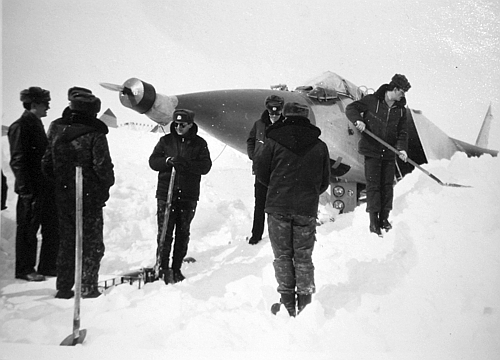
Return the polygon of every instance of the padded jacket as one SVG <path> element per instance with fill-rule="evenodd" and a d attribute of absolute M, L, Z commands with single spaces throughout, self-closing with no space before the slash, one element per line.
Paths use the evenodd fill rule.
<path fill-rule="evenodd" d="M 82 166 L 84 206 L 95 208 L 103 207 L 109 198 L 109 190 L 115 182 L 114 169 L 106 136 L 109 127 L 94 116 L 77 112 L 73 112 L 66 108 L 62 117 L 52 122 L 48 131 L 49 144 L 42 160 L 42 166 L 44 174 L 55 182 L 56 190 L 56 196 L 61 202 L 74 197 L 75 185 L 75 166 Z"/>
<path fill-rule="evenodd" d="M 258 159 L 254 160 L 257 179 L 268 187 L 265 210 L 268 213 L 276 213 L 317 217 L 319 197 L 329 186 L 330 170 L 330 161 L 327 145 L 319 139 L 321 133 L 320 129 L 310 123 L 308 119 L 300 116 L 286 117 L 284 122 L 276 123 L 269 127 L 266 134 L 267 139 L 261 155 Z"/>
<path fill-rule="evenodd" d="M 11 156 L 10 165 L 15 176 L 15 181 L 14 190 L 18 195 L 38 194 L 46 181 L 42 173 L 41 165 L 41 161 L 46 149 L 48 142 L 42 121 L 35 115 L 29 111 L 25 110 L 21 117 L 9 126 L 8 135 Z"/>
<path fill-rule="evenodd" d="M 176 157 L 180 156 L 186 159 L 189 165 L 186 170 L 176 172 L 176 176 L 174 184 L 174 193 L 173 200 L 184 201 L 199 201 L 201 175 L 205 175 L 210 171 L 212 164 L 207 144 L 205 140 L 197 135 L 198 128 L 195 123 L 186 136 L 182 137 L 176 133 L 173 121 L 170 128 L 170 133 L 161 138 L 155 147 L 149 159 L 149 164 L 152 170 L 158 171 L 158 181 L 157 185 L 156 198 L 163 200 L 167 200 L 168 190 L 171 176 L 172 166 L 166 163 L 167 157 Z"/>
<path fill-rule="evenodd" d="M 367 95 L 361 99 L 350 104 L 346 108 L 346 117 L 353 123 L 359 120 L 364 122 L 367 129 L 397 149 L 407 151 L 408 143 L 407 118 L 406 111 L 406 98 L 396 101 L 390 109 L 385 101 L 385 95 L 388 85 L 384 84 L 373 94 Z M 395 159 L 395 154 L 380 143 L 368 135 L 363 133 L 358 148 L 359 153 L 366 156 L 391 160 Z"/>
<path fill-rule="evenodd" d="M 249 159 L 253 161 L 255 159 L 260 155 L 264 146 L 266 138 L 266 131 L 268 127 L 272 125 L 272 123 L 269 117 L 269 113 L 266 109 L 262 114 L 260 119 L 255 122 L 249 134 L 247 141 L 247 152 Z M 281 122 L 285 119 L 282 114 L 277 122 Z"/>

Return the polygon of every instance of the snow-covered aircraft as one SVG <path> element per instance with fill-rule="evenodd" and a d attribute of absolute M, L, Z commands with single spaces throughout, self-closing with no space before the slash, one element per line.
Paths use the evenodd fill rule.
<path fill-rule="evenodd" d="M 359 87 L 332 72 L 326 72 L 292 91 L 288 91 L 286 85 L 273 86 L 269 89 L 247 89 L 211 91 L 169 96 L 158 94 L 153 86 L 136 78 L 129 79 L 122 85 L 100 83 L 107 89 L 119 91 L 119 98 L 122 105 L 145 115 L 163 127 L 172 121 L 172 114 L 176 108 L 192 109 L 196 114 L 196 123 L 209 134 L 241 152 L 246 153 L 246 141 L 250 130 L 264 109 L 264 101 L 267 96 L 274 94 L 282 96 L 286 102 L 296 102 L 307 105 L 310 110 L 310 121 L 322 130 L 321 139 L 328 145 L 332 167 L 331 188 L 331 201 L 334 207 L 343 212 L 352 211 L 359 201 L 359 193 L 364 187 L 365 182 L 363 166 L 364 158 L 357 152 L 357 145 L 361 135 L 355 128 L 345 115 L 345 109 L 348 104 L 361 98 L 372 90 L 363 87 Z M 486 149 L 492 115 L 489 109 L 475 145 L 449 137 L 419 111 L 407 108 L 409 123 L 409 145 L 408 156 L 418 165 L 426 163 L 428 160 L 450 158 L 457 151 L 465 152 L 469 156 L 479 156 L 486 153 L 496 156 L 498 151 Z M 397 160 L 400 177 L 412 171 L 415 166 Z"/>

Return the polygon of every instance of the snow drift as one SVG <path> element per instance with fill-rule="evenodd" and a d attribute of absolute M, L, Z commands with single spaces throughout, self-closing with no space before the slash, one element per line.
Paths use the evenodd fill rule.
<path fill-rule="evenodd" d="M 72 330 L 73 300 L 55 299 L 55 278 L 39 283 L 29 283 L 14 279 L 15 217 L 16 196 L 13 192 L 13 176 L 8 165 L 8 142 L 2 137 L 2 168 L 9 181 L 8 209 L 2 212 L 0 257 L 0 359 L 40 358 L 40 354 L 58 358 L 84 359 L 93 356 L 132 358 L 208 358 L 214 354 L 219 358 L 297 358 L 311 355 L 317 358 L 452 359 L 496 359 L 500 351 L 500 232 L 498 220 L 500 212 L 500 159 L 487 156 L 470 159 L 458 152 L 451 160 L 434 161 L 424 167 L 445 182 L 465 184 L 471 188 L 442 187 L 420 171 L 414 171 L 396 186 L 394 208 L 391 218 L 394 228 L 381 239 L 368 232 L 368 218 L 363 204 L 352 213 L 336 216 L 323 201 L 314 255 L 317 291 L 312 302 L 297 318 L 289 318 L 283 310 L 274 317 L 268 309 L 278 298 L 272 265 L 273 255 L 267 236 L 256 246 L 248 245 L 253 211 L 253 179 L 250 160 L 202 132 L 208 143 L 214 165 L 210 173 L 202 178 L 202 193 L 193 222 L 189 254 L 198 261 L 184 264 L 185 281 L 172 286 L 156 281 L 138 289 L 136 285 L 121 285 L 107 290 L 103 297 L 82 300 L 81 325 L 88 333 L 84 344 L 69 349 L 57 346 Z M 112 128 L 108 137 L 117 180 L 104 211 L 106 252 L 101 265 L 102 278 L 152 264 L 156 247 L 155 191 L 156 173 L 148 168 L 148 158 L 160 135 Z"/>

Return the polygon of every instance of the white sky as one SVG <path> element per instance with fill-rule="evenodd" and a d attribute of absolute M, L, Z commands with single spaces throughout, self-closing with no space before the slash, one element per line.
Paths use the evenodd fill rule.
<path fill-rule="evenodd" d="M 121 121 L 131 121 L 140 116 L 121 106 L 117 94 L 99 87 L 100 82 L 122 83 L 130 77 L 137 77 L 154 85 L 158 91 L 167 95 L 228 88 L 269 88 L 271 84 L 285 83 L 294 88 L 303 82 L 326 71 L 333 71 L 356 84 L 376 88 L 397 73 L 405 74 L 413 85 L 406 98 L 411 108 L 419 109 L 449 135 L 470 142 L 475 141 L 488 106 L 492 102 L 494 116 L 500 107 L 500 5 L 497 0 L 426 0 L 336 1 L 319 0 L 243 1 L 150 0 L 146 1 L 96 0 L 79 1 L 67 0 L 2 0 L 2 123 L 9 125 L 22 113 L 19 91 L 30 86 L 40 86 L 50 90 L 53 98 L 46 124 L 58 117 L 67 103 L 66 92 L 70 86 L 83 86 L 92 89 L 103 102 L 103 110 L 110 107 Z"/>

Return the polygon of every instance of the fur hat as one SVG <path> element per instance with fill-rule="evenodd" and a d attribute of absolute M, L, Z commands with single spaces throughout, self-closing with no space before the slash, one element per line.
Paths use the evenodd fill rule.
<path fill-rule="evenodd" d="M 307 105 L 305 105 L 295 102 L 289 102 L 284 105 L 283 114 L 285 117 L 296 116 L 306 117 L 307 118 L 309 114 L 309 109 Z"/>
<path fill-rule="evenodd" d="M 173 116 L 173 121 L 187 123 L 193 123 L 194 121 L 195 114 L 193 111 L 185 109 L 178 109 L 174 111 Z"/>
<path fill-rule="evenodd" d="M 101 102 L 99 98 L 92 94 L 91 90 L 85 88 L 77 87 L 73 87 L 68 90 L 68 99 L 70 102 L 70 108 L 73 110 L 93 115 L 97 114 L 100 110 L 101 106 Z"/>
<path fill-rule="evenodd" d="M 50 97 L 50 92 L 39 87 L 31 87 L 29 88 L 21 91 L 20 94 L 20 98 L 21 102 L 26 103 L 37 103 L 48 102 L 52 99 Z"/>
<path fill-rule="evenodd" d="M 276 113 L 280 112 L 283 108 L 284 100 L 283 98 L 277 95 L 271 95 L 266 98 L 265 103 L 266 109 L 271 113 Z"/>
<path fill-rule="evenodd" d="M 409 82 L 405 76 L 400 74 L 395 74 L 392 78 L 390 84 L 391 85 L 393 85 L 399 89 L 400 89 L 406 92 L 411 88 L 411 86 Z"/>

